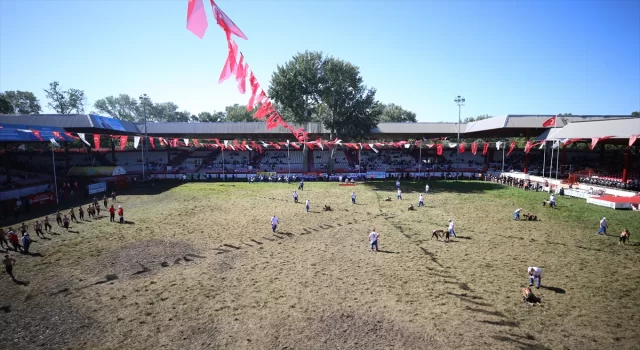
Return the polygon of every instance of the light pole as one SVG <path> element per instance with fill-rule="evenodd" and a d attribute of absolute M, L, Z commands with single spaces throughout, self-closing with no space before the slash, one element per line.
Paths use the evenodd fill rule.
<path fill-rule="evenodd" d="M 460 138 L 461 116 L 461 108 L 464 104 L 465 102 L 465 98 L 459 95 L 454 99 L 454 102 L 458 105 L 459 109 L 458 134 L 457 132 L 457 145 L 458 149 L 456 155 L 457 155 L 456 160 L 456 178 L 458 181 L 459 172 L 459 168 L 460 142 Z"/>
<path fill-rule="evenodd" d="M 145 150 L 147 143 L 147 123 L 146 110 L 146 106 L 150 98 L 146 95 L 148 94 L 144 94 L 139 97 L 139 98 L 143 108 L 144 128 L 144 138 L 142 148 L 142 181 L 146 180 L 145 179 L 145 171 L 146 165 L 145 154 Z"/>

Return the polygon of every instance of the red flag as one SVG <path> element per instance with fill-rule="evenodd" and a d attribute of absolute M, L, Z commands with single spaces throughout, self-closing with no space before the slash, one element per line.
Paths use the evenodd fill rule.
<path fill-rule="evenodd" d="M 186 28 L 201 39 L 202 39 L 205 33 L 208 26 L 208 23 L 203 3 L 203 0 L 189 0 L 188 4 L 187 19 L 187 24 Z"/>
<path fill-rule="evenodd" d="M 32 130 L 32 132 L 38 139 L 42 141 L 41 134 L 42 133 L 38 130 Z"/>
<path fill-rule="evenodd" d="M 121 151 L 124 150 L 125 147 L 127 142 L 128 137 L 126 136 L 120 136 L 120 149 Z"/>
<path fill-rule="evenodd" d="M 150 145 L 151 143 L 152 148 L 155 148 L 154 139 L 154 137 L 149 137 Z"/>
<path fill-rule="evenodd" d="M 248 64 L 244 63 L 244 58 L 242 53 L 240 53 L 240 57 L 237 68 L 236 73 L 236 80 L 238 83 L 238 89 L 241 94 L 245 94 L 246 92 L 246 77 L 248 68 Z"/>
<path fill-rule="evenodd" d="M 290 143 L 290 145 L 297 149 L 300 149 L 300 146 L 295 143 Z"/>
<path fill-rule="evenodd" d="M 483 151 L 482 155 L 485 156 L 487 154 L 490 144 L 487 142 L 485 142 L 483 146 Z"/>
<path fill-rule="evenodd" d="M 574 143 L 583 140 L 580 138 L 574 138 L 570 139 L 561 141 L 561 142 L 564 148 L 565 147 Z"/>
<path fill-rule="evenodd" d="M 508 155 L 514 150 L 516 146 L 516 142 L 514 141 L 513 140 L 510 144 L 510 148 L 506 156 L 510 156 Z"/>
<path fill-rule="evenodd" d="M 477 142 L 473 142 L 471 145 L 471 151 L 473 155 L 476 155 L 478 149 L 478 145 Z"/>
<path fill-rule="evenodd" d="M 436 147 L 437 155 L 440 156 L 443 154 L 443 145 L 441 144 L 437 144 Z"/>
<path fill-rule="evenodd" d="M 100 147 L 100 135 L 98 134 L 94 134 L 93 137 L 95 148 L 95 149 L 99 149 Z"/>
<path fill-rule="evenodd" d="M 247 107 L 247 111 L 251 111 L 254 109 L 256 96 L 258 90 L 260 86 L 253 72 L 250 73 L 249 81 L 251 89 L 251 96 L 248 103 Z"/>
<path fill-rule="evenodd" d="M 629 147 L 631 147 L 635 142 L 640 135 L 632 135 L 629 140 Z"/>
<path fill-rule="evenodd" d="M 552 127 L 556 126 L 556 116 L 552 116 L 554 117 L 550 118 L 543 123 L 542 127 Z"/>
<path fill-rule="evenodd" d="M 56 131 L 54 131 L 52 132 L 55 138 L 62 139 L 64 140 L 64 138 L 60 136 L 60 133 Z"/>
<path fill-rule="evenodd" d="M 215 4 L 214 0 L 210 0 L 211 5 L 216 19 L 217 24 L 229 35 L 233 34 L 238 37 L 248 40 L 244 34 L 226 14 Z"/>
<path fill-rule="evenodd" d="M 238 48 L 236 43 L 230 37 L 227 32 L 228 50 L 228 54 L 227 59 L 224 66 L 219 78 L 219 84 L 230 78 L 234 74 L 236 73 L 236 57 L 238 52 Z"/>
<path fill-rule="evenodd" d="M 172 142 L 171 146 L 174 147 L 178 147 L 179 145 L 179 140 L 178 138 L 174 138 L 172 141 Z"/>
<path fill-rule="evenodd" d="M 74 136 L 71 132 L 64 132 L 64 135 L 69 136 L 67 137 L 77 140 L 80 138 L 78 136 Z"/>
<path fill-rule="evenodd" d="M 525 145 L 524 151 L 527 155 L 529 153 L 532 147 L 532 143 L 531 141 L 527 141 Z"/>
<path fill-rule="evenodd" d="M 462 141 L 459 145 L 459 153 L 464 153 L 465 149 L 465 143 L 463 142 Z"/>
<path fill-rule="evenodd" d="M 608 139 L 614 136 L 607 136 L 605 137 L 597 138 L 592 138 L 592 142 L 590 148 L 592 150 L 593 150 L 599 141 L 603 141 Z"/>

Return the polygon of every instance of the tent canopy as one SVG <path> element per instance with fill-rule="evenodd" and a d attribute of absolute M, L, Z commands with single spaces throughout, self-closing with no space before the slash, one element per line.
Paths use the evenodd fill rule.
<path fill-rule="evenodd" d="M 118 166 L 103 166 L 101 167 L 72 167 L 68 172 L 68 176 L 84 177 L 101 176 L 113 176 L 124 175 L 128 172 L 122 167 Z"/>
<path fill-rule="evenodd" d="M 634 135 L 640 134 L 640 118 L 634 118 L 632 119 L 623 119 L 602 121 L 582 122 L 571 123 L 555 133 L 551 132 L 548 139 L 560 140 L 567 139 L 583 138 L 585 139 L 605 137 L 612 137 L 612 139 L 629 139 Z"/>

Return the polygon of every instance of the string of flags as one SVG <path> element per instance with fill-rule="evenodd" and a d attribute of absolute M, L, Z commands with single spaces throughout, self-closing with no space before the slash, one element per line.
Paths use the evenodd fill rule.
<path fill-rule="evenodd" d="M 235 76 L 238 90 L 242 94 L 247 94 L 247 78 L 249 83 L 250 97 L 246 108 L 250 112 L 257 108 L 253 118 L 265 121 L 267 130 L 282 127 L 290 131 L 299 142 L 308 141 L 308 132 L 301 128 L 297 128 L 286 123 L 269 98 L 265 90 L 258 81 L 254 73 L 250 68 L 233 37 L 248 40 L 246 36 L 240 29 L 213 0 L 209 0 L 217 24 L 225 33 L 228 51 L 225 63 L 219 77 L 219 84 Z M 203 0 L 188 0 L 187 13 L 187 24 L 186 28 L 202 40 L 208 27 L 208 23 Z"/>
<path fill-rule="evenodd" d="M 448 141 L 444 138 L 430 140 L 400 141 L 375 141 L 351 143 L 344 142 L 339 139 L 329 141 L 319 138 L 314 141 L 282 141 L 278 142 L 268 141 L 242 140 L 221 140 L 217 138 L 210 138 L 202 139 L 151 137 L 147 137 L 148 143 L 154 150 L 158 146 L 171 148 L 184 147 L 207 148 L 236 151 L 257 151 L 262 153 L 264 149 L 290 149 L 299 150 L 305 146 L 310 149 L 326 150 L 336 147 L 357 150 L 370 150 L 378 153 L 380 149 L 417 148 L 435 149 L 437 155 L 442 155 L 446 149 L 455 149 L 458 153 L 470 152 L 475 156 L 480 149 L 483 156 L 487 155 L 492 145 L 498 150 L 507 151 L 506 157 L 518 148 L 518 141 L 475 141 L 468 144 L 464 142 L 457 143 Z M 562 140 L 525 141 L 523 150 L 527 155 L 534 148 L 543 149 L 547 143 L 551 141 L 551 148 L 555 149 L 561 146 L 565 147 L 585 139 L 566 139 Z M 93 134 L 93 148 L 100 149 L 102 136 L 117 143 L 121 151 L 127 147 L 130 136 L 122 135 L 109 135 Z M 73 134 L 65 131 L 64 135 L 53 133 L 54 137 L 49 140 L 54 146 L 59 147 L 58 140 L 68 142 L 68 138 L 81 141 L 88 146 L 91 147 L 84 133 Z M 144 142 L 145 136 L 133 136 L 133 146 L 136 150 Z M 591 138 L 590 149 L 594 149 L 598 142 L 612 137 Z M 639 135 L 635 135 L 630 139 L 629 146 L 633 145 Z"/>

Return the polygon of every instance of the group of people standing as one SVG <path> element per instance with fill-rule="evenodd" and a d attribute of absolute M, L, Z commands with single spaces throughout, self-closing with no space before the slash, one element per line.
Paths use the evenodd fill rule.
<path fill-rule="evenodd" d="M 20 238 L 12 226 L 6 231 L 0 227 L 0 248 L 4 248 L 8 252 L 11 250 L 25 254 L 30 254 L 30 246 L 32 242 L 29 232 L 29 225 L 23 222 L 18 228 L 21 234 Z M 56 212 L 56 222 L 58 226 L 64 228 L 68 233 L 71 222 L 76 222 L 85 221 L 85 211 L 89 217 L 96 219 L 100 218 L 100 214 L 101 208 L 97 197 L 94 197 L 93 202 L 84 209 L 82 206 L 77 206 L 78 216 L 76 216 L 76 208 L 72 207 L 67 214 L 63 214 L 59 211 Z M 33 225 L 33 230 L 39 238 L 46 238 L 44 233 L 53 234 L 52 228 L 48 214 L 42 221 L 36 219 Z M 108 210 L 110 214 L 110 221 L 115 223 L 115 215 L 118 214 L 120 223 L 124 223 L 124 210 L 120 204 L 117 211 L 112 203 L 109 208 L 108 198 L 105 194 L 103 198 L 103 203 L 104 209 Z M 13 267 L 15 260 L 6 255 L 3 261 L 7 274 L 15 281 L 16 280 L 13 274 Z M 116 202 L 116 192 L 111 192 L 111 198 L 114 203 Z"/>

